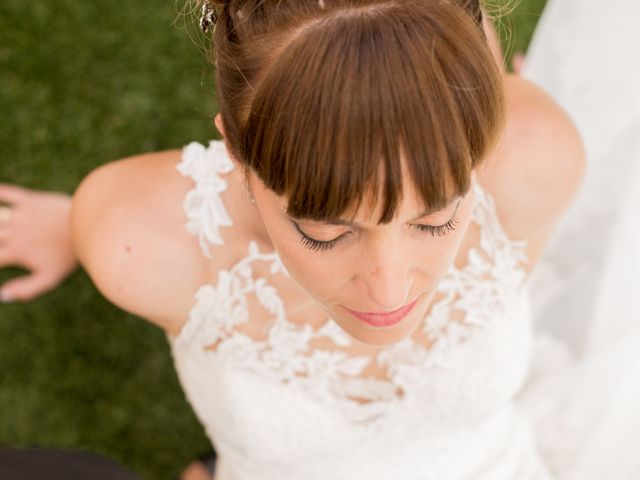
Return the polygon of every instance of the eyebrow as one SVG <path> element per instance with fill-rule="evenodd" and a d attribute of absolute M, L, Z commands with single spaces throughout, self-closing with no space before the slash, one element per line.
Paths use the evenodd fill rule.
<path fill-rule="evenodd" d="M 446 205 L 442 206 L 436 205 L 429 208 L 422 212 L 417 216 L 408 222 L 414 222 L 422 218 L 445 209 L 457 201 L 459 205 L 459 203 L 463 196 L 464 195 L 457 195 L 450 200 Z M 353 228 L 358 228 L 359 224 L 355 222 L 347 220 L 337 218 L 335 219 L 326 219 L 319 222 L 324 223 L 330 225 L 340 225 L 349 226 Z M 291 217 L 292 219 L 300 221 L 310 220 L 313 221 L 319 221 L 313 219 L 297 217 Z M 458 207 L 456 204 L 456 211 Z"/>

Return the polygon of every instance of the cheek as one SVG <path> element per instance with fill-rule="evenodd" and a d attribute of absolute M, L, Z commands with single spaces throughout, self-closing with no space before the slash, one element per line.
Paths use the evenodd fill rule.
<path fill-rule="evenodd" d="M 339 287 L 335 279 L 344 279 L 348 274 L 343 262 L 333 261 L 333 256 L 310 250 L 306 248 L 301 244 L 299 236 L 294 232 L 286 235 L 280 235 L 276 238 L 271 237 L 275 247 L 285 267 L 293 280 L 310 296 L 321 301 L 325 301 L 333 296 L 333 292 Z"/>
<path fill-rule="evenodd" d="M 412 252 L 411 257 L 407 259 L 408 269 L 413 274 L 409 273 L 414 282 L 415 288 L 425 291 L 432 291 L 435 287 L 448 272 L 455 259 L 460 241 L 452 231 L 440 245 L 434 244 L 430 248 L 426 248 Z"/>
<path fill-rule="evenodd" d="M 412 252 L 416 267 L 421 274 L 421 278 L 432 284 L 440 281 L 454 264 L 466 237 L 471 221 L 471 211 L 468 205 L 459 212 L 458 218 L 458 225 L 455 230 L 451 232 L 445 237 L 435 241 L 430 248 L 418 248 Z"/>

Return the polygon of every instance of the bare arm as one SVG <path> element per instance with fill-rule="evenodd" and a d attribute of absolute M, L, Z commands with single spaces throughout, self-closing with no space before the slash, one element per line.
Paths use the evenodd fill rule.
<path fill-rule="evenodd" d="M 193 300 L 193 296 L 201 279 L 203 266 L 196 239 L 188 235 L 183 227 L 185 220 L 182 204 L 186 192 L 192 187 L 192 181 L 179 174 L 175 168 L 181 156 L 179 149 L 132 157 L 107 164 L 93 171 L 81 183 L 74 194 L 71 212 L 71 237 L 78 259 L 98 289 L 110 302 L 124 310 L 141 317 L 171 333 L 177 332 L 186 319 Z"/>
<path fill-rule="evenodd" d="M 31 273 L 6 282 L 1 289 L 9 301 L 29 301 L 55 288 L 80 264 L 85 269 L 100 292 L 116 306 L 146 319 L 170 332 L 177 332 L 187 316 L 198 281 L 203 276 L 201 256 L 190 253 L 199 251 L 196 240 L 185 233 L 182 202 L 186 193 L 192 186 L 192 181 L 174 170 L 182 152 L 177 150 L 137 156 L 108 163 L 94 170 L 82 180 L 72 197 L 62 193 L 35 191 L 12 185 L 0 184 L 0 202 L 10 206 L 9 219 L 0 225 L 0 267 L 15 266 L 27 269 Z"/>
<path fill-rule="evenodd" d="M 515 75 L 505 75 L 507 106 L 507 125 L 502 139 L 496 150 L 483 169 L 490 170 L 489 174 L 484 176 L 495 200 L 501 221 L 510 237 L 516 239 L 526 239 L 528 243 L 527 253 L 532 267 L 541 256 L 556 226 L 574 200 L 582 184 L 587 165 L 584 147 L 578 131 L 569 116 L 545 93 L 533 84 Z"/>

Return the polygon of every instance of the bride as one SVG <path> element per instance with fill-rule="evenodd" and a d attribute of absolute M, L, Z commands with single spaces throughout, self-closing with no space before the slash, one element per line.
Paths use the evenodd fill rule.
<path fill-rule="evenodd" d="M 552 399 L 565 399 L 561 381 L 539 369 L 532 343 L 528 292 L 533 272 L 555 228 L 578 192 L 585 169 L 584 150 L 573 123 L 549 96 L 522 78 L 500 74 L 487 45 L 479 2 L 369 1 L 238 1 L 206 2 L 203 26 L 213 29 L 220 113 L 215 122 L 225 141 L 133 157 L 103 165 L 85 178 L 71 199 L 3 184 L 0 194 L 10 206 L 2 209 L 0 265 L 19 264 L 35 270 L 41 291 L 59 282 L 79 261 L 108 300 L 165 330 L 183 388 L 218 453 L 215 480 L 296 478 L 305 479 L 451 479 L 578 478 L 557 458 L 548 429 Z M 18 301 L 29 294 L 16 287 L 4 295 Z"/>

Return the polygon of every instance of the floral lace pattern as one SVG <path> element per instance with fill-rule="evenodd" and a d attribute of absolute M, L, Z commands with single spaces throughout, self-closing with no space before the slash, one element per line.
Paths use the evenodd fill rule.
<path fill-rule="evenodd" d="M 437 287 L 444 297 L 434 304 L 423 324 L 422 332 L 432 345 L 427 349 L 411 337 L 374 355 L 356 356 L 347 353 L 353 340 L 329 317 L 320 329 L 314 330 L 311 326 L 288 321 L 285 306 L 270 278 L 254 276 L 253 265 L 267 261 L 272 276 L 287 274 L 277 254 L 260 252 L 255 242 L 250 242 L 247 256 L 227 270 L 219 270 L 216 284 L 203 285 L 196 294 L 196 301 L 188 320 L 175 343 L 178 348 L 200 348 L 264 379 L 295 387 L 322 402 L 338 405 L 359 421 L 380 416 L 392 404 L 402 402 L 409 390 L 415 390 L 415 380 L 428 378 L 425 373 L 459 361 L 454 352 L 455 347 L 479 331 L 492 329 L 498 320 L 509 313 L 510 304 L 524 284 L 525 241 L 511 241 L 500 228 L 491 199 L 476 181 L 473 185 L 476 201 L 473 220 L 480 225 L 480 246 L 469 250 L 467 265 L 463 269 L 452 268 Z M 230 165 L 219 159 L 213 162 L 209 153 L 195 144 L 187 146 L 181 172 L 196 175 L 196 187 L 184 205 L 190 219 L 188 228 L 203 241 L 220 244 L 219 227 L 232 224 L 220 200 L 214 193 L 223 191 L 226 184 L 218 175 L 227 171 Z M 253 338 L 237 329 L 251 320 L 248 302 L 252 295 L 268 313 L 270 327 L 264 338 Z M 363 377 L 363 371 L 373 363 L 387 371 L 385 378 Z M 321 338 L 330 338 L 335 349 L 312 349 L 309 344 Z M 462 313 L 463 321 L 450 321 L 453 311 Z"/>
<path fill-rule="evenodd" d="M 188 219 L 186 226 L 188 232 L 198 237 L 201 248 L 205 256 L 211 258 L 209 243 L 215 245 L 222 245 L 223 241 L 219 231 L 220 227 L 231 227 L 233 223 L 220 198 L 220 194 L 227 189 L 227 184 L 219 175 L 227 173 L 233 169 L 233 165 L 227 156 L 222 142 L 211 141 L 208 149 L 196 142 L 192 142 L 184 148 L 181 162 L 176 167 L 180 173 L 193 179 L 197 185 L 187 195 L 184 201 L 183 206 Z"/>

